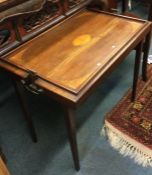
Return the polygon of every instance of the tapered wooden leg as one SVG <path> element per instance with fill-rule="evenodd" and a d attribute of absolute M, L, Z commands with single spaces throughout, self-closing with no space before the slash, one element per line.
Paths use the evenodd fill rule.
<path fill-rule="evenodd" d="M 142 75 L 143 81 L 147 81 L 148 77 L 147 79 L 147 63 L 150 46 L 151 38 L 151 31 L 146 37 L 144 46 L 143 51 L 143 58 L 142 71 Z"/>
<path fill-rule="evenodd" d="M 71 149 L 73 157 L 75 168 L 78 172 L 80 169 L 79 159 L 78 152 L 77 144 L 76 135 L 76 124 L 75 119 L 73 113 L 74 112 L 73 109 L 69 108 L 65 108 L 65 118 L 67 130 L 69 138 Z"/>
<path fill-rule="evenodd" d="M 29 129 L 33 142 L 37 142 L 37 137 L 33 123 L 29 113 L 28 108 L 26 102 L 25 96 L 24 87 L 22 87 L 21 83 L 15 80 L 13 80 L 13 82 L 15 89 L 17 95 L 22 109 L 23 113 Z"/>
<path fill-rule="evenodd" d="M 134 101 L 136 97 L 136 92 L 138 80 L 138 78 L 140 66 L 141 57 L 142 53 L 142 49 L 143 43 L 142 42 L 140 43 L 139 44 L 136 49 L 136 55 L 135 60 L 134 71 L 133 86 L 132 95 L 131 100 Z"/>

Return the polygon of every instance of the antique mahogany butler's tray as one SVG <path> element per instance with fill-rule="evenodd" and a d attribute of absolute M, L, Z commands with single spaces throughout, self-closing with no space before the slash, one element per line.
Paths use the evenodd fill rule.
<path fill-rule="evenodd" d="M 145 34 L 149 29 L 149 23 L 141 21 L 133 20 L 108 14 L 88 11 L 81 11 L 73 16 L 28 42 L 15 50 L 10 54 L 6 56 L 2 59 L 11 69 L 16 70 L 14 73 L 24 77 L 26 76 L 31 72 L 36 76 L 35 84 L 48 90 L 56 97 L 67 101 L 68 104 L 77 104 L 84 95 L 103 74 L 108 70 L 128 53 L 128 49 L 132 48 L 144 37 L 140 34 Z M 21 72 L 26 74 L 24 76 Z"/>
<path fill-rule="evenodd" d="M 83 102 L 90 93 L 108 73 L 112 71 L 127 55 L 132 49 L 136 48 L 136 57 L 133 87 L 133 98 L 135 97 L 135 93 L 137 82 L 137 78 L 139 70 L 140 58 L 143 44 L 143 40 L 145 44 L 150 32 L 151 27 L 151 23 L 145 21 L 124 17 L 102 12 L 83 9 L 81 9 L 68 18 L 32 39 L 13 50 L 9 53 L 2 56 L 0 62 L 1 67 L 15 75 L 20 79 L 24 81 L 24 84 L 35 91 L 41 92 L 45 92 L 53 98 L 64 105 L 66 112 L 66 118 L 72 153 L 76 169 L 79 170 L 79 162 L 76 142 L 75 123 L 73 113 L 74 108 Z M 147 59 L 145 55 L 144 59 Z"/>

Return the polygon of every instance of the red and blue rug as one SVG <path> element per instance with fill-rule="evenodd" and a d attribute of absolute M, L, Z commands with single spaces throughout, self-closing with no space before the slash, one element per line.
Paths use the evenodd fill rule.
<path fill-rule="evenodd" d="M 119 151 L 123 156 L 128 156 L 134 159 L 137 163 L 142 165 L 145 166 L 151 166 L 152 168 L 152 66 L 149 66 L 148 73 L 149 80 L 146 82 L 141 81 L 143 80 L 139 80 L 138 85 L 137 93 L 137 97 L 135 101 L 133 102 L 130 101 L 131 95 L 131 88 L 120 101 L 113 109 L 111 112 L 106 115 L 105 121 L 105 125 L 104 129 L 108 139 L 112 147 Z"/>

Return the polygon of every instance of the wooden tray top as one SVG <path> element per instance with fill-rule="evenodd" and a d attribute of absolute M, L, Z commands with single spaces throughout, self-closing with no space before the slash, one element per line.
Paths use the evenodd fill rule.
<path fill-rule="evenodd" d="M 30 70 L 34 72 L 41 78 L 41 77 L 45 80 L 50 83 L 50 87 L 55 85 L 59 89 L 61 89 L 73 94 L 78 95 L 84 87 L 88 85 L 99 73 L 101 74 L 105 72 L 119 57 L 123 51 L 123 49 L 129 47 L 130 43 L 136 39 L 136 35 L 139 35 L 141 30 L 144 28 L 145 22 L 106 14 L 86 11 L 82 11 L 52 28 L 39 36 L 28 42 L 16 50 L 11 54 L 4 59 L 14 65 Z"/>

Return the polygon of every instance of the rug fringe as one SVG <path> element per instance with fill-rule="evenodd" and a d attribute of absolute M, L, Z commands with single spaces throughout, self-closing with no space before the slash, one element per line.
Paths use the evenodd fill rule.
<path fill-rule="evenodd" d="M 115 149 L 119 151 L 120 154 L 124 156 L 128 156 L 133 159 L 138 164 L 143 166 L 144 167 L 152 167 L 152 154 L 150 149 L 148 149 L 143 145 L 134 140 L 128 136 L 124 134 L 112 126 L 109 122 L 105 122 L 105 124 L 101 132 L 101 134 L 107 136 L 108 140 L 109 141 L 111 146 Z"/>

